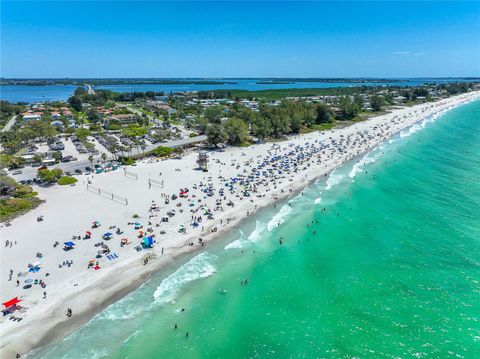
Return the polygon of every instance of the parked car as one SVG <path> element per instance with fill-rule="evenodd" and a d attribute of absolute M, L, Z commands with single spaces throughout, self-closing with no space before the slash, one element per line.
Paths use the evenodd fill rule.
<path fill-rule="evenodd" d="M 75 172 L 77 174 L 81 175 L 82 174 L 82 170 L 80 169 L 75 169 L 74 173 Z"/>
<path fill-rule="evenodd" d="M 93 170 L 91 167 L 87 166 L 85 167 L 85 171 L 92 172 Z"/>
<path fill-rule="evenodd" d="M 14 174 L 12 175 L 17 175 L 22 174 L 22 171 L 18 169 L 16 171 L 15 169 L 12 173 Z"/>

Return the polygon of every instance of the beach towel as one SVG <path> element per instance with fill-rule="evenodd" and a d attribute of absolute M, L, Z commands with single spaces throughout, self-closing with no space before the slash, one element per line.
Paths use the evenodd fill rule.
<path fill-rule="evenodd" d="M 119 257 L 115 254 L 117 253 L 113 253 L 108 255 L 107 254 L 107 258 L 110 260 L 113 260 L 118 258 Z"/>

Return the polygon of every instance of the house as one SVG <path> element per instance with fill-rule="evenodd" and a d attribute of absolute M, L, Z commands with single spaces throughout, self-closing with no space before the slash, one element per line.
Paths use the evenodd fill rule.
<path fill-rule="evenodd" d="M 37 121 L 41 119 L 42 117 L 42 113 L 40 112 L 24 112 L 26 113 L 22 113 L 22 117 L 25 122 L 28 121 Z"/>
<path fill-rule="evenodd" d="M 51 119 L 54 120 L 59 120 L 61 118 L 61 114 L 58 112 L 52 112 L 51 115 Z"/>
<path fill-rule="evenodd" d="M 58 127 L 63 127 L 63 122 L 59 120 L 54 120 L 56 121 L 52 121 L 50 124 L 53 126 Z"/>
<path fill-rule="evenodd" d="M 106 117 L 106 124 L 110 123 L 109 122 L 114 120 L 123 125 L 126 124 L 130 124 L 135 123 L 137 122 L 137 118 L 135 114 L 117 114 L 113 115 Z"/>
<path fill-rule="evenodd" d="M 72 112 L 67 108 L 62 108 L 61 110 L 63 114 L 67 120 L 68 121 L 73 120 L 74 118 Z"/>
<path fill-rule="evenodd" d="M 155 101 L 149 100 L 145 103 L 152 108 L 153 108 L 166 111 L 169 115 L 176 113 L 176 110 L 169 106 L 163 102 L 159 101 Z"/>

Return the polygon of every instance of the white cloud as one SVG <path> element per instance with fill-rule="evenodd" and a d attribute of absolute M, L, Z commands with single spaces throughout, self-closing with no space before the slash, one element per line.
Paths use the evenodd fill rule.
<path fill-rule="evenodd" d="M 409 55 L 412 53 L 409 51 L 396 51 L 392 53 L 395 55 Z"/>

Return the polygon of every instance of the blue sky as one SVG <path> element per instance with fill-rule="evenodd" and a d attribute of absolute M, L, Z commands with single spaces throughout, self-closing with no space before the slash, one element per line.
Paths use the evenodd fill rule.
<path fill-rule="evenodd" d="M 480 76 L 480 1 L 366 2 L 199 2 L 129 2 L 121 1 L 45 2 L 41 1 L 27 2 L 1 0 L 1 76 L 6 77 L 365 77 Z"/>

